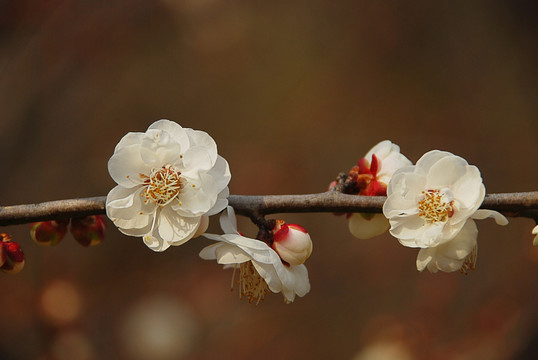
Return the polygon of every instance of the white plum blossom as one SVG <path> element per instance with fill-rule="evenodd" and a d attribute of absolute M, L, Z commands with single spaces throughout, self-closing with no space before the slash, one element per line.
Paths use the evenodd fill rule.
<path fill-rule="evenodd" d="M 142 237 L 145 244 L 154 251 L 163 251 L 172 245 L 180 245 L 192 238 L 201 234 L 208 227 L 208 217 L 221 211 L 227 206 L 228 186 L 231 176 L 228 164 L 225 159 L 218 155 L 215 141 L 205 132 L 182 127 L 176 123 L 165 119 L 154 122 L 145 132 L 130 132 L 121 139 L 108 163 L 108 169 L 111 176 L 118 185 L 109 192 L 106 201 L 106 213 L 123 234 Z"/>
<path fill-rule="evenodd" d="M 216 259 L 218 263 L 234 269 L 234 275 L 239 268 L 239 287 L 240 297 L 245 296 L 249 302 L 260 303 L 269 290 L 274 293 L 282 292 L 286 303 L 293 302 L 296 295 L 301 297 L 307 294 L 310 290 L 307 268 L 303 265 L 296 265 L 284 264 L 277 253 L 263 241 L 248 238 L 240 235 L 237 229 L 235 214 L 232 208 L 228 207 L 221 215 L 220 222 L 224 235 L 208 234 L 202 234 L 207 238 L 218 242 L 206 247 L 200 252 L 201 259 L 212 260 Z"/>
<path fill-rule="evenodd" d="M 534 234 L 535 236 L 533 240 L 533 244 L 534 246 L 538 246 L 538 225 L 537 225 L 533 228 L 532 232 L 533 236 Z"/>
<path fill-rule="evenodd" d="M 383 213 L 389 220 L 391 225 L 390 232 L 403 245 L 409 247 L 422 248 L 417 259 L 417 268 L 421 271 L 426 267 L 431 271 L 460 271 L 465 272 L 473 267 L 476 260 L 476 243 L 477 231 L 473 219 L 483 219 L 492 216 L 499 225 L 506 225 L 509 221 L 500 213 L 490 210 L 478 210 L 485 196 L 485 188 L 478 168 L 468 164 L 466 160 L 448 152 L 433 150 L 422 156 L 415 166 L 403 167 L 395 172 L 387 188 L 387 199 L 383 207 Z"/>
<path fill-rule="evenodd" d="M 357 179 L 359 190 L 358 195 L 374 196 L 379 195 L 384 196 L 386 193 L 387 185 L 395 171 L 401 168 L 412 164 L 400 151 L 400 147 L 388 140 L 379 143 L 369 150 L 365 157 L 359 160 L 358 164 L 352 171 L 358 172 Z M 387 219 L 381 214 L 374 214 L 352 213 L 348 215 L 348 223 L 349 229 L 352 235 L 360 239 L 368 239 L 380 235 L 389 229 L 390 225 Z"/>

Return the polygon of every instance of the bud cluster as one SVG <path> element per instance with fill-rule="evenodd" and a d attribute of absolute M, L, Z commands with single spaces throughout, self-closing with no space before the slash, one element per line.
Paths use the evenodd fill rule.
<path fill-rule="evenodd" d="M 45 246 L 54 246 L 61 242 L 69 229 L 76 241 L 83 246 L 87 247 L 100 244 L 104 239 L 106 223 L 103 215 L 93 215 L 87 217 L 62 220 L 44 221 L 31 224 L 30 233 L 31 237 L 37 244 Z"/>

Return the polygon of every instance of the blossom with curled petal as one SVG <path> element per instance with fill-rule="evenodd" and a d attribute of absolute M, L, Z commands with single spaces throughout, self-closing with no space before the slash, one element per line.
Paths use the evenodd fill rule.
<path fill-rule="evenodd" d="M 363 158 L 359 160 L 358 165 L 353 168 L 349 173 L 356 173 L 356 178 L 357 188 L 355 193 L 359 195 L 376 196 L 386 196 L 387 185 L 395 171 L 402 167 L 411 165 L 411 162 L 401 153 L 398 145 L 394 144 L 390 140 L 385 140 L 374 146 Z M 366 239 L 380 235 L 389 229 L 390 226 L 388 220 L 381 214 L 351 213 L 348 218 L 348 224 L 350 232 L 356 237 L 360 239 Z"/>
<path fill-rule="evenodd" d="M 533 244 L 534 246 L 538 246 L 538 225 L 537 225 L 533 228 L 532 232 L 533 236 L 534 234 L 535 236 L 533 240 Z"/>
<path fill-rule="evenodd" d="M 202 234 L 207 238 L 218 242 L 206 247 L 200 252 L 200 257 L 206 260 L 212 260 L 216 259 L 218 263 L 234 269 L 234 275 L 239 268 L 239 289 L 241 297 L 245 296 L 249 302 L 260 303 L 269 290 L 274 293 L 282 292 L 286 303 L 293 302 L 296 295 L 302 297 L 310 291 L 310 285 L 305 265 L 294 265 L 284 264 L 277 253 L 263 241 L 248 238 L 240 235 L 237 229 L 235 214 L 232 208 L 228 207 L 226 211 L 221 215 L 220 223 L 225 235 Z"/>
<path fill-rule="evenodd" d="M 228 186 L 231 177 L 227 161 L 217 154 L 217 147 L 213 139 L 205 132 L 182 127 L 174 122 L 165 119 L 154 122 L 144 133 L 138 132 L 130 132 L 121 139 L 108 163 L 109 174 L 118 185 L 109 192 L 106 202 L 107 215 L 123 234 L 142 237 L 145 244 L 154 251 L 163 251 L 172 245 L 181 245 L 207 228 L 207 217 L 223 210 L 227 206 Z"/>
<path fill-rule="evenodd" d="M 508 223 L 505 217 L 499 213 L 491 210 L 478 210 L 485 196 L 485 190 L 480 173 L 477 167 L 468 164 L 466 160 L 448 152 L 433 150 L 422 156 L 415 165 L 406 166 L 396 171 L 388 185 L 387 192 L 387 199 L 383 207 L 383 213 L 389 220 L 391 225 L 390 233 L 398 239 L 402 245 L 410 247 L 426 248 L 438 246 L 456 237 L 469 218 L 482 219 L 493 216 L 498 224 L 503 225 Z"/>

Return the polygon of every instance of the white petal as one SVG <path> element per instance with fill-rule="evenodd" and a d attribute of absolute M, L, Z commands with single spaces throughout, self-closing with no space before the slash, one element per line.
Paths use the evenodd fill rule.
<path fill-rule="evenodd" d="M 194 232 L 193 238 L 199 237 L 200 236 L 207 231 L 207 230 L 209 226 L 209 216 L 202 216 L 198 228 L 197 227 L 195 234 Z"/>
<path fill-rule="evenodd" d="M 231 174 L 230 171 L 229 166 L 226 160 L 219 155 L 213 167 L 207 174 L 212 176 L 217 184 L 218 192 L 220 192 L 226 188 L 231 178 Z"/>
<path fill-rule="evenodd" d="M 419 251 L 416 262 L 417 270 L 422 272 L 428 265 L 432 261 L 433 257 L 432 254 L 433 250 L 428 248 L 424 248 Z"/>
<path fill-rule="evenodd" d="M 394 144 L 389 140 L 385 140 L 380 142 L 370 149 L 366 155 L 365 156 L 366 159 L 370 164 L 372 160 L 372 155 L 375 154 L 378 159 L 383 159 L 386 157 L 393 151 L 399 152 L 399 146 L 395 144 Z"/>
<path fill-rule="evenodd" d="M 187 150 L 190 146 L 190 142 L 189 137 L 185 129 L 184 129 L 178 124 L 172 121 L 164 119 L 162 119 L 153 123 L 148 129 L 149 130 L 154 129 L 161 130 L 169 134 L 174 141 L 179 144 L 182 152 Z"/>
<path fill-rule="evenodd" d="M 161 252 L 167 250 L 170 245 L 169 243 L 165 242 L 162 238 L 153 236 L 154 235 L 149 234 L 143 237 L 143 239 L 144 243 L 152 250 L 156 252 Z"/>
<path fill-rule="evenodd" d="M 390 226 L 389 221 L 381 214 L 374 214 L 373 217 L 367 215 L 366 217 L 359 213 L 354 213 L 349 217 L 348 222 L 348 226 L 351 234 L 357 238 L 362 239 L 368 239 L 382 234 L 388 230 Z"/>
<path fill-rule="evenodd" d="M 388 218 L 390 218 L 404 214 L 406 215 L 419 214 L 418 203 L 416 199 L 409 199 L 402 197 L 400 194 L 394 193 L 387 197 L 387 199 L 383 205 L 383 214 Z"/>
<path fill-rule="evenodd" d="M 184 188 L 178 196 L 178 202 L 173 202 L 172 207 L 179 215 L 187 217 L 200 216 L 205 214 L 214 206 L 217 199 L 217 187 L 212 177 L 206 174 L 201 174 L 199 183 L 192 183 L 188 178 L 184 186 Z"/>
<path fill-rule="evenodd" d="M 217 146 L 213 138 L 204 131 L 189 129 L 191 128 L 186 128 L 185 130 L 190 140 L 191 146 L 200 146 L 206 148 L 210 156 L 213 165 L 217 159 Z"/>
<path fill-rule="evenodd" d="M 210 216 L 220 213 L 223 209 L 224 210 L 228 205 L 229 190 L 227 186 L 225 189 L 218 194 L 217 199 L 214 206 L 207 212 L 207 215 Z"/>
<path fill-rule="evenodd" d="M 477 209 L 483 201 L 485 194 L 485 190 L 479 170 L 474 166 L 468 166 L 466 169 L 466 173 L 451 186 L 451 189 L 456 199 L 465 207 L 473 211 Z"/>
<path fill-rule="evenodd" d="M 302 297 L 309 292 L 311 288 L 308 276 L 308 272 L 305 265 L 299 265 L 295 266 L 290 266 L 288 270 L 292 273 L 295 280 L 294 283 L 294 291 L 298 296 Z"/>
<path fill-rule="evenodd" d="M 155 206 L 152 202 L 144 203 L 142 193 L 144 189 L 141 187 L 137 189 L 127 189 L 118 185 L 109 192 L 106 201 L 107 216 L 112 219 L 116 218 L 127 219 L 131 219 L 143 214 L 151 214 L 155 212 Z"/>
<path fill-rule="evenodd" d="M 377 175 L 377 179 L 385 184 L 389 183 L 394 173 L 399 169 L 408 166 L 412 165 L 411 161 L 409 160 L 403 155 L 399 153 L 393 152 L 381 161 L 381 167 L 378 171 Z"/>
<path fill-rule="evenodd" d="M 449 188 L 459 180 L 466 172 L 466 166 L 469 164 L 463 158 L 456 156 L 447 156 L 440 159 L 436 162 L 432 164 L 427 175 L 427 180 L 426 187 L 429 189 L 436 189 Z"/>
<path fill-rule="evenodd" d="M 141 144 L 144 133 L 138 132 L 129 132 L 124 136 L 116 146 L 114 152 L 114 153 L 118 152 L 123 148 L 132 145 L 139 145 Z"/>
<path fill-rule="evenodd" d="M 181 156 L 182 152 L 181 147 L 169 134 L 163 131 L 154 129 L 155 130 L 148 130 L 143 139 L 140 149 L 140 155 L 145 164 L 152 168 L 160 168 L 166 165 L 181 165 Z"/>
<path fill-rule="evenodd" d="M 426 178 L 424 175 L 404 172 L 405 168 L 400 168 L 393 176 L 387 188 L 387 195 L 390 196 L 396 194 L 406 199 L 416 201 L 418 196 L 425 190 L 426 182 Z"/>
<path fill-rule="evenodd" d="M 237 227 L 237 221 L 235 213 L 232 207 L 228 206 L 225 211 L 224 211 L 220 217 L 220 224 L 222 229 L 224 233 L 229 234 L 239 234 Z"/>
<path fill-rule="evenodd" d="M 206 172 L 210 170 L 213 166 L 210 155 L 207 149 L 201 146 L 197 146 L 195 147 L 190 147 L 187 151 L 183 153 L 183 169 L 181 169 L 183 176 L 197 178 L 199 172 Z"/>
<path fill-rule="evenodd" d="M 477 220 L 485 219 L 491 217 L 493 217 L 496 223 L 503 226 L 508 224 L 509 222 L 507 218 L 503 215 L 500 213 L 496 211 L 484 209 L 478 209 L 472 216 L 473 219 L 479 219 Z"/>
<path fill-rule="evenodd" d="M 260 263 L 253 261 L 253 265 L 260 276 L 264 279 L 268 286 L 271 291 L 275 293 L 282 291 L 282 283 L 276 271 L 276 270 L 272 264 L 268 264 Z"/>
<path fill-rule="evenodd" d="M 436 150 L 432 150 L 423 155 L 416 163 L 416 172 L 424 174 L 427 174 L 429 170 L 432 166 L 434 164 L 441 159 L 448 156 L 455 156 L 448 152 Z"/>
<path fill-rule="evenodd" d="M 169 206 L 165 206 L 158 215 L 158 219 L 156 225 L 159 235 L 163 240 L 171 245 L 179 245 L 184 243 L 192 238 L 201 221 L 201 217 L 197 217 L 187 218 L 178 216 Z"/>
<path fill-rule="evenodd" d="M 108 162 L 108 168 L 110 175 L 117 184 L 127 188 L 131 188 L 141 185 L 144 179 L 140 177 L 140 174 L 149 174 L 151 168 L 144 163 L 140 155 L 140 145 L 131 145 L 129 146 L 123 147 L 117 152 L 112 155 Z"/>

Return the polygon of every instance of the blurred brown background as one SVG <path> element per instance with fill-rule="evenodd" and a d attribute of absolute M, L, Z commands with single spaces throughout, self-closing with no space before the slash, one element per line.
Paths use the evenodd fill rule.
<path fill-rule="evenodd" d="M 105 166 L 117 142 L 128 131 L 143 131 L 154 121 L 164 117 L 212 134 L 232 170 L 231 192 L 235 194 L 285 194 L 323 192 L 338 172 L 348 169 L 379 140 L 392 139 L 413 162 L 430 149 L 449 150 L 480 167 L 488 192 L 538 191 L 537 27 L 535 2 L 515 1 L 436 2 L 314 1 L 131 0 L 73 1 L 1 0 L 0 13 L 0 204 L 9 205 L 106 194 L 114 185 Z M 199 249 L 211 242 L 201 238 L 162 253 L 152 253 L 139 239 L 123 236 L 110 224 L 104 244 L 86 250 L 68 236 L 55 248 L 39 247 L 30 240 L 27 226 L 2 228 L 22 244 L 28 260 L 22 274 L 0 276 L 0 359 L 11 359 L 494 359 L 533 358 L 538 350 L 538 249 L 532 247 L 530 219 L 512 219 L 508 227 L 498 227 L 490 220 L 480 222 L 478 269 L 470 275 L 417 273 L 415 266 L 417 250 L 402 247 L 389 234 L 364 242 L 349 235 L 345 219 L 328 214 L 284 215 L 285 220 L 306 226 L 314 239 L 314 253 L 307 263 L 312 289 L 308 295 L 286 306 L 280 294 L 271 294 L 256 308 L 229 291 L 231 273 L 198 258 Z M 254 235 L 254 227 L 243 218 L 240 225 L 248 235 Z M 214 218 L 211 231 L 220 231 Z"/>

